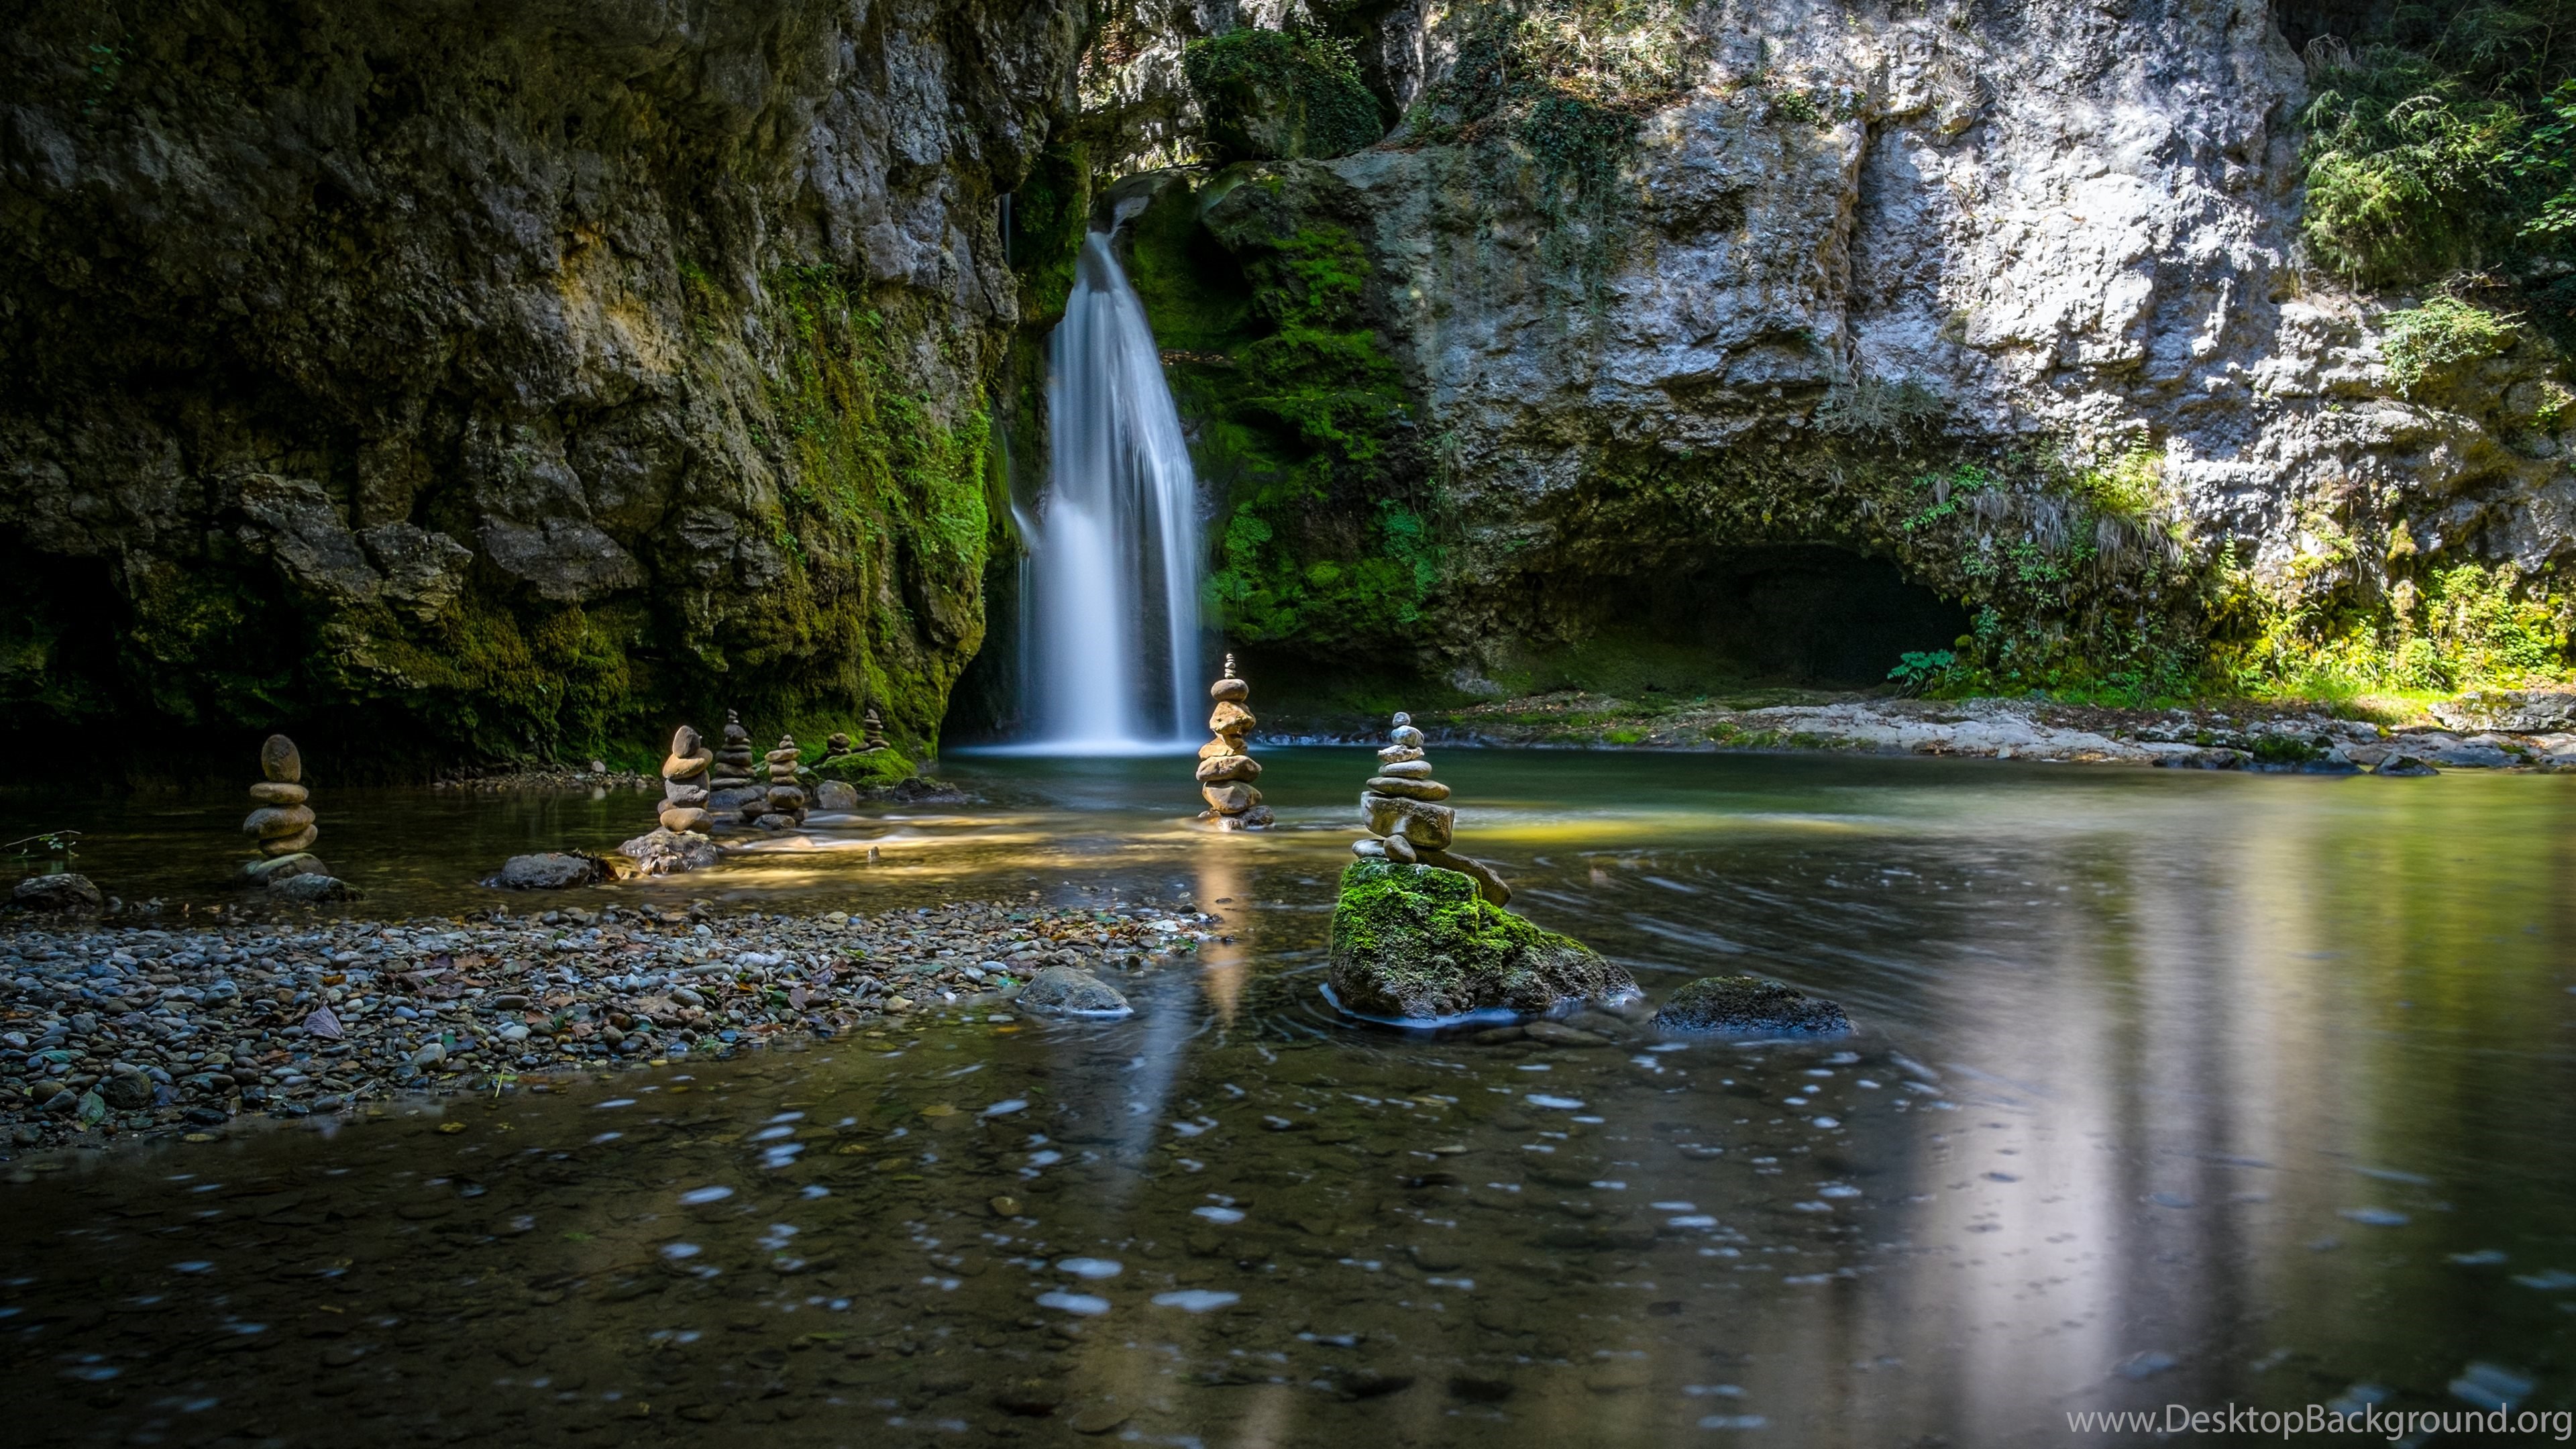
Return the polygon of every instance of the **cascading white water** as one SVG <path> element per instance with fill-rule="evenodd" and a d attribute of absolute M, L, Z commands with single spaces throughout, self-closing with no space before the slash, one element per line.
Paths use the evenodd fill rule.
<path fill-rule="evenodd" d="M 1051 339 L 1048 389 L 1051 449 L 1049 485 L 1031 530 L 1023 637 L 1030 647 L 1025 679 L 1036 743 L 1066 752 L 1122 752 L 1187 743 L 1200 683 L 1200 558 L 1195 479 L 1176 411 L 1142 306 L 1111 251 L 1109 233 L 1092 232 L 1082 248 L 1066 313 Z"/>

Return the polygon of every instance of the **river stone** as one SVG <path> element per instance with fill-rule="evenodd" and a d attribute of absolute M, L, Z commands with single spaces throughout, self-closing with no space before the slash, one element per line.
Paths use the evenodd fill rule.
<path fill-rule="evenodd" d="M 1451 842 L 1455 813 L 1451 807 L 1431 802 L 1404 799 L 1371 791 L 1360 796 L 1364 821 L 1372 833 L 1382 836 L 1402 833 L 1416 846 L 1445 849 Z"/>
<path fill-rule="evenodd" d="M 1262 771 L 1260 762 L 1248 755 L 1217 755 L 1203 760 L 1196 769 L 1196 779 L 1204 785 L 1234 781 L 1249 782 L 1258 778 Z"/>
<path fill-rule="evenodd" d="M 267 889 L 272 899 L 293 903 L 314 903 L 351 899 L 358 893 L 344 881 L 324 873 L 300 873 L 271 879 Z"/>
<path fill-rule="evenodd" d="M 2417 756 L 2404 753 L 2392 753 L 2382 761 L 2373 773 L 2384 776 L 2407 777 L 2421 777 L 2438 775 L 2440 771 L 2432 764 Z"/>
<path fill-rule="evenodd" d="M 1233 815 L 1243 813 L 1261 801 L 1262 796 L 1258 790 L 1248 785 L 1231 783 L 1202 786 L 1202 794 L 1210 807 L 1224 814 Z"/>
<path fill-rule="evenodd" d="M 1051 965 L 1039 971 L 1014 1000 L 1015 1007 L 1071 1015 L 1110 1016 L 1127 1014 L 1133 1010 L 1120 992 L 1087 971 L 1064 965 Z"/>
<path fill-rule="evenodd" d="M 855 787 L 844 781 L 833 779 L 822 779 L 817 785 L 815 791 L 815 808 L 824 812 L 848 812 L 858 808 L 859 796 Z"/>
<path fill-rule="evenodd" d="M 1378 774 L 1383 777 L 1426 779 L 1433 773 L 1433 767 L 1427 759 L 1420 758 L 1421 751 L 1407 751 L 1416 758 L 1395 760 L 1383 763 Z"/>
<path fill-rule="evenodd" d="M 1366 780 L 1366 789 L 1380 794 L 1433 802 L 1447 799 L 1451 792 L 1448 784 L 1428 779 L 1379 775 Z"/>
<path fill-rule="evenodd" d="M 606 873 L 603 863 L 590 856 L 563 852 L 552 852 L 511 857 L 499 873 L 485 882 L 487 886 L 518 890 L 567 888 L 594 883 L 604 878 Z"/>
<path fill-rule="evenodd" d="M 302 766 L 300 752 L 291 740 L 281 734 L 270 736 L 263 744 L 260 759 L 263 776 L 270 781 L 288 783 L 300 782 Z"/>
<path fill-rule="evenodd" d="M 1482 862 L 1444 850 L 1419 847 L 1416 852 L 1418 860 L 1422 863 L 1465 874 L 1478 883 L 1481 895 L 1489 904 L 1500 907 L 1508 904 L 1512 895 L 1510 888 L 1497 872 Z"/>
<path fill-rule="evenodd" d="M 24 878 L 13 889 L 13 905 L 29 911 L 78 915 L 98 915 L 105 909 L 105 899 L 102 892 L 85 876 L 74 873 L 61 873 Z"/>
<path fill-rule="evenodd" d="M 1654 1015 L 1654 1024 L 1672 1030 L 1771 1035 L 1820 1035 L 1846 1033 L 1851 1027 L 1841 1007 L 1832 1001 L 1808 995 L 1782 983 L 1748 975 L 1705 977 L 1683 985 Z"/>
<path fill-rule="evenodd" d="M 1331 930 L 1328 982 L 1343 1009 L 1374 1018 L 1425 1020 L 1494 1007 L 1541 1014 L 1570 1001 L 1625 997 L 1637 989 L 1629 973 L 1570 938 L 1546 931 L 1483 900 L 1476 881 L 1456 871 L 1361 858 L 1345 868 Z"/>
<path fill-rule="evenodd" d="M 250 798 L 264 805 L 293 806 L 304 804 L 310 793 L 304 785 L 287 782 L 262 780 L 249 787 Z"/>
<path fill-rule="evenodd" d="M 272 885 L 289 877 L 308 874 L 330 875 L 328 867 L 319 857 L 307 851 L 265 858 L 245 863 L 239 873 L 241 881 L 251 885 Z"/>

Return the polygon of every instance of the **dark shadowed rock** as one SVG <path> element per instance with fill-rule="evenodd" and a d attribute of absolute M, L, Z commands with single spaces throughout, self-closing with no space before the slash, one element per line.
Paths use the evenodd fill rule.
<path fill-rule="evenodd" d="M 1748 975 L 1705 977 L 1682 986 L 1653 1017 L 1655 1024 L 1673 1030 L 1773 1035 L 1821 1035 L 1847 1032 L 1851 1026 L 1839 1004 L 1806 994 L 1784 984 Z"/>
<path fill-rule="evenodd" d="M 315 903 L 353 899 L 359 893 L 345 882 L 328 874 L 304 873 L 273 880 L 268 888 L 268 895 L 275 900 L 296 903 Z"/>
<path fill-rule="evenodd" d="M 1018 1008 L 1072 1015 L 1106 1016 L 1128 1014 L 1132 1009 L 1122 994 L 1089 972 L 1073 967 L 1054 964 L 1039 971 L 1015 999 Z"/>
<path fill-rule="evenodd" d="M 562 889 L 595 883 L 608 877 L 608 868 L 595 857 L 575 853 L 554 852 L 511 857 L 499 873 L 485 882 L 487 886 L 518 890 Z"/>
<path fill-rule="evenodd" d="M 12 893 L 13 904 L 25 910 L 44 913 L 74 915 L 98 915 L 105 909 L 105 900 L 101 891 L 84 876 L 72 872 L 26 878 L 18 882 Z"/>
<path fill-rule="evenodd" d="M 1490 1007 L 1542 1014 L 1569 1000 L 1614 999 L 1636 990 L 1629 973 L 1568 937 L 1548 932 L 1481 899 L 1478 881 L 1455 871 L 1364 857 L 1345 868 L 1331 932 L 1329 983 L 1341 1007 L 1362 1016 L 1427 1021 Z"/>
<path fill-rule="evenodd" d="M 2395 753 L 2383 760 L 2373 773 L 2384 776 L 2407 777 L 2422 777 L 2438 775 L 2440 771 L 2432 764 L 2418 756 L 2402 753 Z"/>

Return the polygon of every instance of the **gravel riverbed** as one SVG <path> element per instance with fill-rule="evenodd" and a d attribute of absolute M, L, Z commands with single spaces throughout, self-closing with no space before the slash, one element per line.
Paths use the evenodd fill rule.
<path fill-rule="evenodd" d="M 1189 957 L 1216 933 L 1216 916 L 1134 903 L 1076 910 L 1031 902 L 970 902 L 866 914 L 762 915 L 610 907 L 457 918 L 171 928 L 160 924 L 65 925 L 24 920 L 0 926 L 0 1153 L 142 1133 L 209 1129 L 245 1112 L 301 1117 L 399 1093 L 495 1090 L 526 1076 L 730 1053 L 788 1034 L 837 1035 L 919 1012 L 975 1011 L 1004 1022 L 1021 985 L 1049 965 L 1095 972 L 1105 981 Z"/>

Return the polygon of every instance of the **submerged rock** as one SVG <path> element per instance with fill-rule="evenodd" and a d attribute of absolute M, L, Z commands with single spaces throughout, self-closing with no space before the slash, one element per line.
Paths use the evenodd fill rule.
<path fill-rule="evenodd" d="M 312 875 L 328 876 L 332 873 L 319 857 L 308 851 L 293 854 L 256 860 L 245 864 L 240 870 L 240 878 L 244 884 L 274 886 L 295 876 Z"/>
<path fill-rule="evenodd" d="M 1133 1010 L 1122 993 L 1085 970 L 1060 964 L 1044 967 L 1022 990 L 1014 1002 L 1018 1008 L 1074 1015 L 1123 1015 Z"/>
<path fill-rule="evenodd" d="M 84 876 L 72 872 L 30 877 L 20 880 L 13 889 L 12 902 L 19 908 L 35 912 L 74 915 L 97 915 L 105 910 L 104 894 Z"/>
<path fill-rule="evenodd" d="M 2408 777 L 2420 777 L 2437 775 L 2441 772 L 2432 764 L 2417 756 L 2405 753 L 2392 753 L 2381 762 L 2373 773 L 2385 776 Z"/>
<path fill-rule="evenodd" d="M 518 890 L 569 888 L 598 882 L 609 877 L 610 867 L 594 856 L 567 852 L 551 852 L 511 857 L 498 873 L 484 882 L 487 886 Z"/>
<path fill-rule="evenodd" d="M 622 843 L 617 849 L 620 855 L 634 862 L 643 875 L 656 876 L 705 869 L 717 863 L 719 854 L 713 842 L 704 834 L 657 829 Z"/>
<path fill-rule="evenodd" d="M 326 873 L 306 872 L 271 879 L 267 891 L 272 899 L 293 903 L 315 903 L 353 899 L 358 893 L 345 882 Z"/>
<path fill-rule="evenodd" d="M 1652 1018 L 1656 1025 L 1673 1030 L 1778 1035 L 1782 1034 L 1825 1035 L 1850 1031 L 1849 1020 L 1838 1003 L 1809 995 L 1782 983 L 1748 975 L 1705 977 L 1683 985 Z"/>
<path fill-rule="evenodd" d="M 1548 932 L 1485 901 L 1478 881 L 1455 870 L 1362 858 L 1345 869 L 1332 925 L 1328 982 L 1342 1007 L 1363 1016 L 1426 1020 L 1495 1007 L 1540 1014 L 1568 1001 L 1625 997 L 1637 989 L 1628 972 L 1569 937 Z"/>

